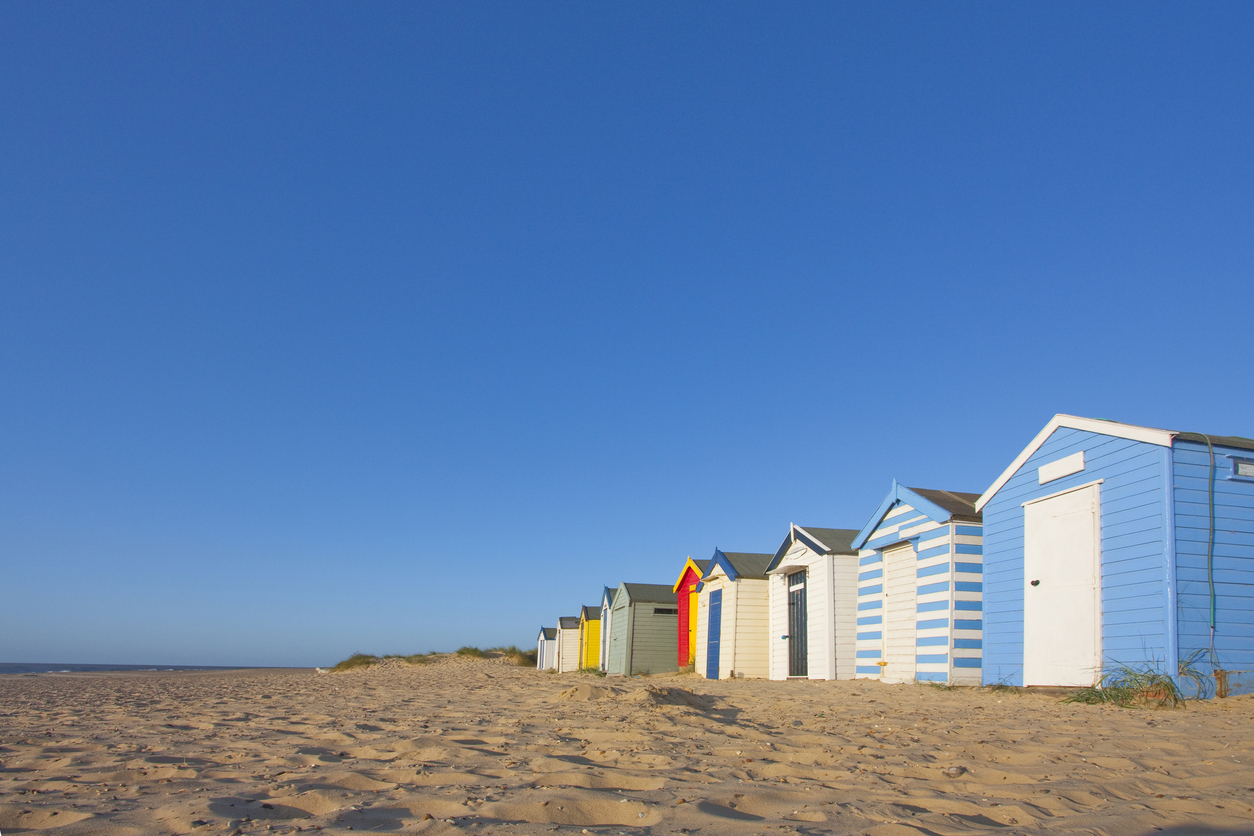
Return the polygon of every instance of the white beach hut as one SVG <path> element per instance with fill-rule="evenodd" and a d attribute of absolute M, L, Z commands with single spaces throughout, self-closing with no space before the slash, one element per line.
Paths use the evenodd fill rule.
<path fill-rule="evenodd" d="M 552 627 L 542 627 L 539 632 L 537 650 L 537 670 L 548 670 L 556 668 L 557 650 L 557 629 Z"/>
<path fill-rule="evenodd" d="M 769 678 L 776 680 L 799 678 L 824 680 L 849 679 L 855 676 L 858 579 L 858 553 L 851 544 L 858 530 L 793 525 L 767 568 L 769 609 Z"/>

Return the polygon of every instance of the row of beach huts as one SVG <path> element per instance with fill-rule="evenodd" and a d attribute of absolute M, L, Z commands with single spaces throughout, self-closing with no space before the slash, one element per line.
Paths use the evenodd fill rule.
<path fill-rule="evenodd" d="M 982 494 L 905 486 L 895 481 L 861 529 L 791 524 L 774 554 L 715 550 L 709 560 L 684 560 L 673 583 L 624 583 L 602 589 L 601 600 L 539 631 L 537 667 L 561 672 L 590 669 L 621 677 L 691 668 L 704 678 L 835 679 L 868 678 L 891 682 L 926 681 L 957 685 L 1082 686 L 1097 684 L 1103 672 L 1118 666 L 1200 674 L 1203 696 L 1254 692 L 1254 441 L 1056 415 Z M 1198 677 L 1179 676 L 1182 687 L 1197 692 Z"/>

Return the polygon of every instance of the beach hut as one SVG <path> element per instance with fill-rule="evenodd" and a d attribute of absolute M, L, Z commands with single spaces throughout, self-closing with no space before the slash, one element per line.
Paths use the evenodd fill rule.
<path fill-rule="evenodd" d="M 552 627 L 542 627 L 539 633 L 537 651 L 537 669 L 542 670 L 556 669 L 557 651 L 557 629 Z"/>
<path fill-rule="evenodd" d="M 616 592 L 611 610 L 612 627 L 608 648 L 607 674 L 612 676 L 646 674 L 677 670 L 677 627 L 678 613 L 676 593 L 668 585 L 621 583 Z"/>
<path fill-rule="evenodd" d="M 577 671 L 580 667 L 579 663 L 580 645 L 579 641 L 580 627 L 580 617 L 576 616 L 559 618 L 556 641 L 557 669 L 559 673 Z"/>
<path fill-rule="evenodd" d="M 856 675 L 890 682 L 923 681 L 970 685 L 980 683 L 982 627 L 982 518 L 975 505 L 979 494 L 905 487 L 894 480 L 891 490 L 851 545 L 859 550 L 857 660 Z"/>
<path fill-rule="evenodd" d="M 767 678 L 769 672 L 768 587 L 766 572 L 773 558 L 771 554 L 726 552 L 716 549 L 703 574 L 696 607 L 697 621 L 695 671 L 709 679 L 740 678 Z"/>
<path fill-rule="evenodd" d="M 673 589 L 677 596 L 678 619 L 677 624 L 677 662 L 680 669 L 684 668 L 693 663 L 695 655 L 697 638 L 697 587 L 700 583 L 703 574 L 709 566 L 709 561 L 695 561 L 689 556 L 685 562 Z"/>
<path fill-rule="evenodd" d="M 854 639 L 856 615 L 857 574 L 857 551 L 850 544 L 857 530 L 793 525 L 768 566 L 769 644 L 769 678 L 777 680 L 796 678 L 828 680 L 853 678 L 855 667 Z"/>
<path fill-rule="evenodd" d="M 603 672 L 607 671 L 609 638 L 612 625 L 611 616 L 611 609 L 616 589 L 604 586 L 601 604 L 600 655 L 599 669 Z"/>
<path fill-rule="evenodd" d="M 579 668 L 584 669 L 599 669 L 600 661 L 600 641 L 601 611 L 599 606 L 582 606 L 579 629 Z"/>
<path fill-rule="evenodd" d="M 984 587 L 984 682 L 989 684 L 1079 686 L 1096 684 L 1103 671 L 1119 666 L 1154 669 L 1172 676 L 1189 667 L 1204 675 L 1204 693 L 1234 694 L 1254 692 L 1254 440 L 1151 428 L 1060 414 L 1051 419 L 977 501 L 985 520 Z M 1193 691 L 1197 687 L 1184 676 L 1180 686 Z"/>

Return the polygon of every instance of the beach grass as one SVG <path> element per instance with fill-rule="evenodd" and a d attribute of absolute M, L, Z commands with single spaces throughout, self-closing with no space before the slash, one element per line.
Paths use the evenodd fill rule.
<path fill-rule="evenodd" d="M 456 650 L 456 655 L 474 658 L 485 658 L 488 656 L 487 652 L 477 647 L 469 646 L 463 646 Z"/>
<path fill-rule="evenodd" d="M 1148 664 L 1141 666 L 1118 665 L 1106 670 L 1095 685 L 1079 689 L 1064 699 L 1064 703 L 1111 705 L 1127 708 L 1176 708 L 1185 706 L 1186 698 L 1173 677 Z"/>
<path fill-rule="evenodd" d="M 398 660 L 413 665 L 425 664 L 432 661 L 433 653 L 423 654 L 419 653 L 406 655 L 396 654 L 385 655 L 383 659 L 390 659 Z"/>
<path fill-rule="evenodd" d="M 373 655 L 361 653 L 354 653 L 349 657 L 341 661 L 331 668 L 331 670 L 337 672 L 366 667 L 376 664 L 380 661 L 378 657 Z"/>
<path fill-rule="evenodd" d="M 356 653 L 338 663 L 329 670 L 336 672 L 340 672 L 360 668 L 364 668 L 372 666 L 386 660 L 393 660 L 412 665 L 419 665 L 428 663 L 438 654 L 434 652 L 424 654 L 389 654 L 382 656 L 360 653 Z"/>

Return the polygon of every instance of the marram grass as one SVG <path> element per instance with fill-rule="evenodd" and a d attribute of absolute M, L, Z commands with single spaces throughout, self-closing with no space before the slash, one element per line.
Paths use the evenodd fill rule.
<path fill-rule="evenodd" d="M 332 671 L 344 671 L 356 668 L 368 667 L 375 664 L 379 661 L 378 657 L 372 655 L 360 653 L 354 653 L 349 657 L 341 661 L 331 668 Z"/>
<path fill-rule="evenodd" d="M 331 670 L 336 672 L 372 666 L 384 660 L 397 660 L 414 665 L 428 663 L 435 654 L 412 654 L 408 655 L 390 654 L 382 657 L 363 653 L 355 653 L 349 657 L 333 666 Z"/>
<path fill-rule="evenodd" d="M 1138 667 L 1119 665 L 1105 671 L 1097 684 L 1080 689 L 1062 701 L 1066 703 L 1095 704 L 1113 705 L 1126 708 L 1178 708 L 1184 705 L 1186 699 L 1175 679 L 1150 665 Z"/>

